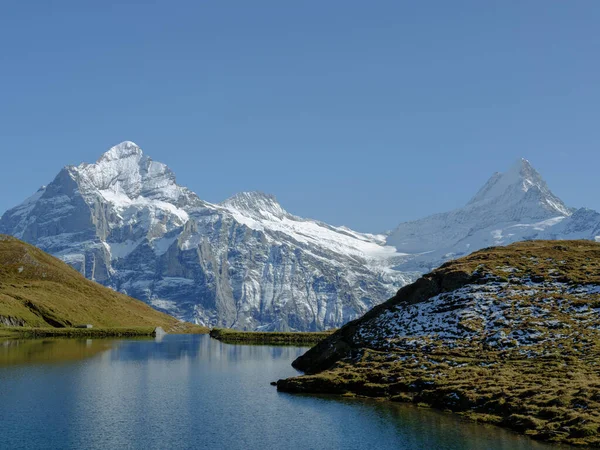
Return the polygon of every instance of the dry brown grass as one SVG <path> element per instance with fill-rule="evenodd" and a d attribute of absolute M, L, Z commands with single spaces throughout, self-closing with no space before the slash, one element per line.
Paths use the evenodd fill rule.
<path fill-rule="evenodd" d="M 21 325 L 29 327 L 69 327 L 82 324 L 91 324 L 95 327 L 155 327 L 160 326 L 167 331 L 184 332 L 209 332 L 205 327 L 197 327 L 191 324 L 181 324 L 177 319 L 157 311 L 144 303 L 88 280 L 68 265 L 46 253 L 30 245 L 11 237 L 0 235 L 0 323 L 17 322 Z"/>

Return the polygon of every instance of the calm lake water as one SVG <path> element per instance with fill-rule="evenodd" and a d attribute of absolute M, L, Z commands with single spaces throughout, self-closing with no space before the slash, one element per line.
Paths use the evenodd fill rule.
<path fill-rule="evenodd" d="M 554 449 L 558 447 L 540 444 L 502 429 L 464 422 L 451 415 L 414 407 L 381 402 L 292 395 L 277 392 L 269 382 L 297 374 L 289 363 L 307 349 L 292 347 L 226 345 L 202 335 L 183 336 L 169 335 L 160 342 L 148 340 L 48 340 L 0 342 L 0 448 L 5 449 L 274 449 L 514 449 Z"/>

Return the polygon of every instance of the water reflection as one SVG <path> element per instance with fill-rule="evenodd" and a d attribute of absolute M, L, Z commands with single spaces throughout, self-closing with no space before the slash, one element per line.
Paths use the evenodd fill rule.
<path fill-rule="evenodd" d="M 15 339 L 0 341 L 0 366 L 28 364 L 52 364 L 76 361 L 96 355 L 111 348 L 114 341 L 107 340 L 77 339 L 67 339 L 51 338 L 49 339 L 31 339 L 27 340 Z"/>
<path fill-rule="evenodd" d="M 0 366 L 0 422 L 3 432 L 0 448 L 73 449 L 77 448 L 180 449 L 314 449 L 327 448 L 362 449 L 512 449 L 547 448 L 541 444 L 503 430 L 462 422 L 453 416 L 403 405 L 328 397 L 301 396 L 279 393 L 268 382 L 296 374 L 290 362 L 304 352 L 304 348 L 227 345 L 211 339 L 207 336 L 166 336 L 162 342 L 143 340 L 106 341 L 47 340 L 2 344 L 0 352 L 4 367 Z M 31 364 L 55 360 L 62 364 Z"/>
<path fill-rule="evenodd" d="M 209 338 L 203 335 L 187 335 L 156 339 L 152 342 L 146 342 L 141 347 L 137 341 L 122 341 L 115 345 L 111 355 L 111 360 L 130 361 L 163 360 L 198 359 L 209 361 L 224 361 L 232 363 L 243 361 L 262 361 L 270 359 L 291 361 L 310 348 L 308 347 L 273 346 L 243 345 L 236 345 L 226 344 Z"/>

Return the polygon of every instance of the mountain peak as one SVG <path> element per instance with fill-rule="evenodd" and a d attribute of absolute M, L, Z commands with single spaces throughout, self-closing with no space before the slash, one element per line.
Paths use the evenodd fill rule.
<path fill-rule="evenodd" d="M 526 158 L 521 158 L 514 163 L 509 170 L 503 173 L 495 172 L 492 176 L 471 200 L 468 205 L 478 204 L 484 202 L 492 202 L 505 201 L 511 203 L 519 202 L 526 197 L 531 198 L 536 197 L 536 200 L 546 209 L 561 215 L 570 215 L 569 208 L 557 197 L 553 194 L 542 177 Z"/>
<path fill-rule="evenodd" d="M 552 193 L 541 176 L 526 159 L 522 158 L 517 161 L 504 173 L 494 173 L 491 177 L 466 206 L 451 211 L 430 216 L 420 220 L 401 224 L 389 234 L 387 242 L 403 252 L 419 253 L 439 251 L 440 259 L 436 260 L 433 254 L 422 258 L 435 264 L 452 256 L 463 254 L 491 245 L 498 245 L 521 239 L 529 239 L 541 233 L 544 229 L 570 216 L 573 212 L 560 199 Z"/>
<path fill-rule="evenodd" d="M 138 145 L 131 141 L 124 141 L 112 147 L 106 152 L 101 156 L 98 162 L 105 161 L 110 161 L 119 160 L 127 158 L 131 156 L 137 156 L 141 158 L 143 155 L 143 151 Z"/>
<path fill-rule="evenodd" d="M 528 180 L 535 184 L 545 183 L 539 173 L 531 164 L 526 158 L 521 158 L 517 160 L 505 174 L 505 175 L 513 180 Z"/>
<path fill-rule="evenodd" d="M 517 167 L 522 168 L 527 167 L 533 169 L 533 167 L 530 162 L 530 161 L 523 157 L 517 159 L 513 165 L 512 168 Z"/>
<path fill-rule="evenodd" d="M 143 153 L 142 149 L 132 141 L 124 141 L 112 147 L 99 158 L 96 163 L 91 164 L 83 163 L 73 169 L 74 173 L 83 192 L 90 193 L 98 189 L 104 196 L 108 195 L 112 199 L 119 198 L 127 204 L 126 196 L 131 200 L 140 197 L 165 201 L 172 203 L 177 203 L 185 193 L 185 189 L 177 185 L 175 175 L 167 165 L 153 160 Z"/>

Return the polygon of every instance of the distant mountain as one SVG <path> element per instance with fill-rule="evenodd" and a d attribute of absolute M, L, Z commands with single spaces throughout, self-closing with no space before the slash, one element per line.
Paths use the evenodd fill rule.
<path fill-rule="evenodd" d="M 268 330 L 320 330 L 339 327 L 390 297 L 401 287 L 448 260 L 462 256 L 481 248 L 530 239 L 600 239 L 600 213 L 586 209 L 573 210 L 556 197 L 528 161 L 520 160 L 506 174 L 495 173 L 464 208 L 402 224 L 387 235 L 362 233 L 289 214 L 272 195 L 245 191 L 217 205 L 202 200 L 197 194 L 178 184 L 172 171 L 164 164 L 151 160 L 136 144 L 126 141 L 108 150 L 96 163 L 64 167 L 52 182 L 0 218 L 0 232 L 10 234 L 35 245 L 69 263 L 88 278 L 146 302 L 177 317 L 210 326 Z"/>
<path fill-rule="evenodd" d="M 516 241 L 536 239 L 579 239 L 600 240 L 600 213 L 587 209 L 575 210 L 566 206 L 559 198 L 552 193 L 541 176 L 526 159 L 521 159 L 505 173 L 495 173 L 465 207 L 448 212 L 434 215 L 416 221 L 402 223 L 387 236 L 387 243 L 396 247 L 399 252 L 409 253 L 413 256 L 398 267 L 405 270 L 429 271 L 445 261 L 466 255 L 476 250 L 490 246 L 505 245 Z"/>
<path fill-rule="evenodd" d="M 277 382 L 278 390 L 301 393 L 353 394 L 428 405 L 443 410 L 450 410 L 477 421 L 508 427 L 537 439 L 589 447 L 600 447 L 600 376 L 597 364 L 600 353 L 600 243 L 581 241 L 540 241 L 524 242 L 478 251 L 469 256 L 449 262 L 402 289 L 389 301 L 374 308 L 361 318 L 346 325 L 293 362 L 296 368 L 310 374 Z"/>
<path fill-rule="evenodd" d="M 318 330 L 337 327 L 359 316 L 391 295 L 416 276 L 393 269 L 405 257 L 385 242 L 385 236 L 365 234 L 292 215 L 283 209 L 273 196 L 255 192 L 241 193 L 218 205 L 205 202 L 188 189 L 178 185 L 172 171 L 164 164 L 153 161 L 133 142 L 124 142 L 108 150 L 96 163 L 65 167 L 54 180 L 20 205 L 6 212 L 0 220 L 0 232 L 11 234 L 35 245 L 69 263 L 88 278 L 144 301 L 175 316 L 201 324 L 245 329 Z"/>
<path fill-rule="evenodd" d="M 68 265 L 35 247 L 9 236 L 0 235 L 0 326 L 65 327 L 86 324 L 91 324 L 97 327 L 155 327 L 160 326 L 169 331 L 180 330 L 187 327 L 176 319 L 153 309 L 144 303 L 90 281 Z"/>

